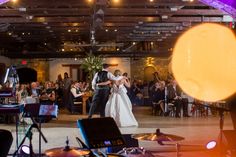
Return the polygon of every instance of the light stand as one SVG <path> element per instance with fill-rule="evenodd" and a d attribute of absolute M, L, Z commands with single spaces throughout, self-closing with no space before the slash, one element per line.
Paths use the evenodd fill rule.
<path fill-rule="evenodd" d="M 16 67 L 12 65 L 13 66 L 10 66 L 7 70 L 6 75 L 5 73 L 4 83 L 8 83 L 6 82 L 9 81 L 9 87 L 12 88 L 11 93 L 12 96 L 15 97 L 15 103 L 17 103 L 16 94 L 16 86 L 19 82 L 19 78 L 17 72 Z"/>
<path fill-rule="evenodd" d="M 220 119 L 219 120 L 219 126 L 220 130 L 219 139 L 219 156 L 222 157 L 223 155 L 222 147 L 223 145 L 222 146 L 223 136 L 223 132 L 224 118 L 224 112 L 226 111 L 230 111 L 230 110 L 225 108 L 213 106 L 206 105 L 202 105 L 204 106 L 215 109 L 219 112 Z"/>
<path fill-rule="evenodd" d="M 224 111 L 230 111 L 222 108 L 220 108 L 216 107 L 217 110 L 218 108 L 220 119 L 219 125 L 220 129 L 220 133 L 219 137 L 220 135 L 219 140 L 220 140 L 219 143 L 219 149 L 220 147 L 219 152 L 220 157 L 223 155 L 222 148 L 223 135 L 223 131 L 224 119 Z"/>

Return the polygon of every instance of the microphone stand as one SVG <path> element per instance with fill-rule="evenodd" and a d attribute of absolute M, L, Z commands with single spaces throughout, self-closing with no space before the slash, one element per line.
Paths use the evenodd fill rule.
<path fill-rule="evenodd" d="M 40 137 L 41 135 L 43 139 L 46 144 L 48 142 L 46 138 L 39 127 L 36 122 L 33 118 L 31 114 L 30 117 L 33 123 L 29 128 L 26 133 L 23 139 L 22 140 L 22 141 L 15 152 L 13 153 L 13 157 L 14 157 L 18 154 L 17 153 L 25 141 L 26 138 L 28 137 L 30 141 L 30 146 L 29 144 L 30 152 L 30 157 L 33 157 L 34 152 L 33 154 L 32 135 L 33 137 L 32 129 L 35 128 L 36 128 L 39 133 Z M 40 155 L 41 157 L 41 154 Z"/>
<path fill-rule="evenodd" d="M 27 137 L 29 138 L 30 142 L 29 148 L 30 150 L 30 157 L 33 157 L 34 152 L 33 154 L 32 138 L 33 135 L 32 130 L 33 128 L 37 128 L 35 124 L 32 124 L 27 131 L 23 139 L 17 149 L 13 154 L 13 157 L 14 157 L 18 154 L 17 153 L 21 147 L 24 143 Z"/>

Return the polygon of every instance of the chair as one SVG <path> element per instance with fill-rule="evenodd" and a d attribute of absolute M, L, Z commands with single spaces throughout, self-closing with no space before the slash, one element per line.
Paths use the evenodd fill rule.
<path fill-rule="evenodd" d="M 0 140 L 1 138 L 0 143 L 0 157 L 5 157 L 7 156 L 13 141 L 13 137 L 10 131 L 6 130 L 0 129 Z"/>
<path fill-rule="evenodd" d="M 162 116 L 160 115 L 165 114 L 163 112 L 165 111 L 162 112 L 161 104 L 164 103 L 163 101 L 161 102 L 152 102 L 152 115 L 158 116 L 156 115 Z"/>
<path fill-rule="evenodd" d="M 70 110 L 72 114 L 77 113 L 82 113 L 82 104 L 83 106 L 82 98 L 81 97 L 77 98 L 74 98 L 73 94 L 71 92 L 70 95 Z"/>
<path fill-rule="evenodd" d="M 168 113 L 169 111 L 169 116 L 170 116 L 174 117 L 176 113 L 176 106 L 172 103 L 167 103 Z"/>
<path fill-rule="evenodd" d="M 158 107 L 158 103 L 154 102 L 152 102 L 152 115 L 156 115 L 155 116 L 157 115 Z"/>
<path fill-rule="evenodd" d="M 82 107 L 82 101 L 78 101 L 76 100 L 74 101 L 73 102 L 73 103 L 71 111 L 73 113 L 81 113 Z"/>
<path fill-rule="evenodd" d="M 196 101 L 195 100 L 192 104 L 191 112 L 193 116 L 194 115 L 197 117 L 208 116 L 208 107 L 204 108 L 206 107 L 202 105 L 201 102 Z"/>

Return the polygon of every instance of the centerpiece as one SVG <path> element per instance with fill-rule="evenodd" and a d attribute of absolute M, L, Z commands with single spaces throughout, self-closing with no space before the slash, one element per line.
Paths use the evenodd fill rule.
<path fill-rule="evenodd" d="M 95 73 L 101 70 L 102 70 L 102 66 L 103 60 L 100 56 L 96 56 L 91 53 L 87 54 L 87 55 L 86 59 L 85 57 L 82 63 L 82 67 L 87 73 L 88 71 L 88 78 L 87 76 L 88 80 L 92 81 L 90 80 L 92 80 L 94 75 L 95 75 Z"/>

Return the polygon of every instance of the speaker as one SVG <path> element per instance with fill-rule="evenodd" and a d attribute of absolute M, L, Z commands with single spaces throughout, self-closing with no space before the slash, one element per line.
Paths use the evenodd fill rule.
<path fill-rule="evenodd" d="M 116 123 L 113 118 L 109 117 L 103 117 L 105 118 L 100 118 L 84 119 L 78 120 L 78 127 L 79 127 L 86 144 L 90 149 L 108 147 L 121 146 L 125 145 L 125 144 L 124 140 Z"/>
<path fill-rule="evenodd" d="M 0 143 L 0 157 L 6 157 L 9 151 L 13 141 L 13 137 L 10 131 L 6 130 L 0 129 L 0 140 L 1 138 Z"/>
<path fill-rule="evenodd" d="M 221 143 L 224 149 L 227 150 L 235 151 L 236 149 L 236 130 L 223 130 L 222 135 L 222 140 L 221 142 L 223 143 Z M 220 141 L 220 135 L 219 137 L 219 143 Z"/>

